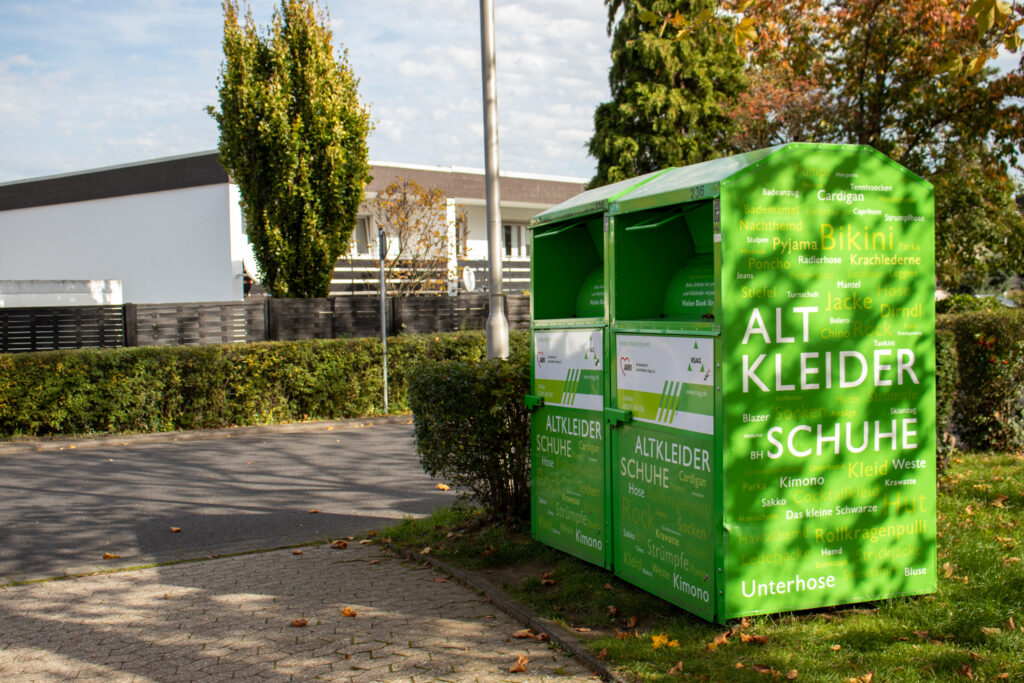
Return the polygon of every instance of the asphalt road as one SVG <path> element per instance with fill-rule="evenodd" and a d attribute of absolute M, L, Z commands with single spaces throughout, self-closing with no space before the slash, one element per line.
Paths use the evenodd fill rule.
<path fill-rule="evenodd" d="M 453 501 L 455 491 L 441 492 L 421 468 L 415 454 L 410 421 L 389 419 L 369 423 L 342 422 L 241 429 L 165 436 L 54 443 L 0 444 L 0 583 L 288 545 L 320 539 L 356 535 L 409 516 L 421 516 Z M 116 560 L 102 560 L 105 553 L 121 556 Z"/>

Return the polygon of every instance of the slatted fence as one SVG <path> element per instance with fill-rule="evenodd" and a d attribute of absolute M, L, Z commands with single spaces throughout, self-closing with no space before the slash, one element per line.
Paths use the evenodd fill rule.
<path fill-rule="evenodd" d="M 377 336 L 380 332 L 380 300 L 375 296 L 335 296 L 321 299 L 295 299 L 265 298 L 239 302 L 146 304 L 105 306 L 38 308 L 0 308 L 0 352 L 6 353 L 94 347 L 221 344 L 275 340 Z M 489 310 L 488 294 L 462 294 L 458 296 L 387 297 L 385 311 L 389 334 L 443 332 L 485 328 Z M 529 328 L 529 295 L 505 296 L 505 312 L 511 329 Z"/>
<path fill-rule="evenodd" d="M 75 306 L 71 307 L 33 307 L 0 309 L 0 352 L 11 353 L 65 349 L 116 347 L 125 345 L 124 322 L 122 306 Z"/>

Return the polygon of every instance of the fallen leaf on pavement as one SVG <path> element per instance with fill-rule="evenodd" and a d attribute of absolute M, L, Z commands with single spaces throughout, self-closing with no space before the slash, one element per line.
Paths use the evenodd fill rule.
<path fill-rule="evenodd" d="M 312 509 L 307 512 L 310 514 L 319 514 L 321 510 L 317 509 Z"/>
<path fill-rule="evenodd" d="M 428 547 L 423 548 L 419 553 L 419 554 L 424 555 L 430 554 L 432 552 L 432 548 L 428 546 Z"/>
<path fill-rule="evenodd" d="M 304 618 L 300 618 L 291 621 L 290 624 L 291 627 L 303 627 L 308 624 L 308 620 Z"/>
<path fill-rule="evenodd" d="M 335 540 L 331 545 L 332 548 L 339 549 L 345 549 L 348 547 L 348 543 L 343 540 Z"/>
<path fill-rule="evenodd" d="M 449 582 L 447 578 L 443 578 L 437 577 L 439 578 L 434 578 L 434 582 L 441 583 Z"/>
<path fill-rule="evenodd" d="M 341 615 L 345 617 L 353 617 L 357 616 L 357 612 L 349 606 L 347 606 L 341 611 Z"/>
<path fill-rule="evenodd" d="M 120 559 L 121 557 L 120 555 L 112 554 L 113 553 L 105 552 L 102 559 L 106 560 L 115 559 Z"/>
<path fill-rule="evenodd" d="M 179 527 L 175 527 L 171 526 L 170 529 L 171 533 L 179 533 L 183 530 Z"/>
<path fill-rule="evenodd" d="M 530 660 L 526 655 L 519 655 L 517 662 L 509 668 L 509 672 L 511 673 L 526 672 L 526 664 L 528 664 Z"/>
<path fill-rule="evenodd" d="M 584 627 L 578 627 L 574 629 L 574 630 L 578 632 L 591 632 L 592 629 Z"/>
<path fill-rule="evenodd" d="M 448 485 L 442 483 L 438 483 L 435 487 L 435 489 L 443 491 L 448 491 L 451 487 Z"/>
<path fill-rule="evenodd" d="M 292 554 L 297 556 L 303 554 L 303 551 L 301 550 L 293 550 Z"/>

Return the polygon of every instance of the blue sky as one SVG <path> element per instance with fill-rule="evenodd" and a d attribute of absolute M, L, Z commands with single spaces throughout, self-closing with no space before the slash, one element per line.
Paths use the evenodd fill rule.
<path fill-rule="evenodd" d="M 0 182 L 87 169 L 216 148 L 218 130 L 203 108 L 216 102 L 216 82 L 221 59 L 222 14 L 218 0 L 0 0 Z M 335 0 L 328 2 L 335 40 L 345 47 L 377 127 L 370 141 L 371 158 L 380 161 L 483 168 L 478 0 Z M 594 106 L 608 98 L 609 40 L 605 34 L 606 11 L 601 0 L 495 0 L 502 170 L 589 178 L 596 166 L 583 147 L 592 133 Z M 269 24 L 275 0 L 251 1 L 257 23 Z"/>

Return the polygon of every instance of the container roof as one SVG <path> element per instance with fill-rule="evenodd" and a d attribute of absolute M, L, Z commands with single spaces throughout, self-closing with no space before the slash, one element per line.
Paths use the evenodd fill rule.
<path fill-rule="evenodd" d="M 588 214 L 603 212 L 614 200 L 636 188 L 667 172 L 665 169 L 639 176 L 583 192 L 535 216 L 530 223 L 531 227 L 577 217 Z"/>

